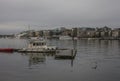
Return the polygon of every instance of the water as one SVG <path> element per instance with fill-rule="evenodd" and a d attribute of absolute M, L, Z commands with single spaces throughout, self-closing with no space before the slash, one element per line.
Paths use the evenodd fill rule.
<path fill-rule="evenodd" d="M 77 49 L 77 54 L 74 60 L 55 60 L 54 58 L 54 54 L 53 56 L 51 55 L 46 56 L 41 54 L 24 54 L 13 52 L 15 53 L 0 53 L 0 81 L 120 81 L 120 41 L 116 40 L 106 41 L 108 40 L 79 40 L 75 41 L 69 40 L 48 40 L 48 44 L 51 45 L 55 45 L 61 48 L 73 48 Z M 0 39 L 0 47 L 4 47 L 21 48 L 27 46 L 27 42 L 28 43 L 26 40 L 10 39 Z M 32 60 L 32 57 L 39 57 L 35 59 L 33 58 Z"/>

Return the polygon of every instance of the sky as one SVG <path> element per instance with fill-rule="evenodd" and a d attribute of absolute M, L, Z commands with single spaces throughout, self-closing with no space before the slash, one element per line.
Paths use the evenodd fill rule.
<path fill-rule="evenodd" d="M 14 33 L 19 31 L 28 30 L 28 26 L 30 26 L 30 29 L 40 30 L 41 29 L 50 29 L 58 27 L 66 27 L 70 28 L 75 27 L 102 27 L 106 25 L 112 28 L 120 27 L 120 0 L 0 0 L 0 34 L 3 33 Z"/>

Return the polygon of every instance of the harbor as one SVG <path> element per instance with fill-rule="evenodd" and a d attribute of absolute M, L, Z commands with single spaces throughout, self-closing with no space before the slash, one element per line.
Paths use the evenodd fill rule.
<path fill-rule="evenodd" d="M 117 81 L 116 79 L 119 79 L 118 73 L 119 75 L 119 64 L 120 60 L 119 59 L 120 57 L 119 52 L 120 46 L 120 41 L 118 40 L 89 40 L 85 39 L 79 40 L 59 40 L 55 39 L 51 40 L 46 40 L 47 46 L 49 47 L 53 46 L 58 47 L 55 53 L 42 53 L 22 52 L 16 52 L 19 50 L 24 48 L 28 48 L 30 42 L 27 41 L 29 40 L 23 39 L 8 39 L 4 38 L 6 39 L 0 39 L 0 48 L 2 48 L 0 54 L 0 74 L 2 78 L 0 78 L 1 81 L 3 80 L 8 81 L 9 81 L 6 77 L 13 81 L 19 80 L 18 81 L 22 80 L 22 81 L 26 80 L 27 81 L 34 81 L 32 80 L 40 81 L 38 80 L 47 81 L 51 80 L 53 81 L 60 80 L 58 81 L 65 80 L 70 81 L 77 80 L 75 81 L 84 80 L 89 81 L 89 80 L 93 81 L 97 81 L 98 79 L 102 78 L 102 81 L 114 80 Z M 12 52 L 10 52 L 8 50 L 11 50 L 12 47 Z M 2 51 L 6 51 L 7 50 L 8 52 L 4 52 Z M 73 52 L 72 50 L 74 49 L 75 51 Z M 110 76 L 108 79 L 107 76 Z M 7 49 L 3 49 L 3 48 L 7 48 Z M 84 76 L 87 75 L 89 76 Z"/>
<path fill-rule="evenodd" d="M 120 81 L 120 0 L 0 0 L 0 81 Z"/>

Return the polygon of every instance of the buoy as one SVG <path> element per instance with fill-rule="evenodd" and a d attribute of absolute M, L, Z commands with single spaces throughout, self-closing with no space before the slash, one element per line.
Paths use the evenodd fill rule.
<path fill-rule="evenodd" d="M 12 48 L 0 48 L 0 52 L 13 52 L 15 50 Z"/>

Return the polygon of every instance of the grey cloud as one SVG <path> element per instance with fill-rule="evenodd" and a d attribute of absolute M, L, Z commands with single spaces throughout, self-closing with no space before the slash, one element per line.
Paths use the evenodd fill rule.
<path fill-rule="evenodd" d="M 12 28 L 13 24 L 18 24 L 21 25 L 28 24 L 44 25 L 48 27 L 63 26 L 99 26 L 110 25 L 111 27 L 117 25 L 115 26 L 119 26 L 120 18 L 120 4 L 119 6 L 120 0 L 0 0 L 0 27 L 2 27 L 1 24 L 7 25 L 9 22 L 9 26 L 7 26 Z M 10 23 L 12 23 L 11 27 L 10 24 Z M 15 26 L 17 25 L 13 25 Z"/>

